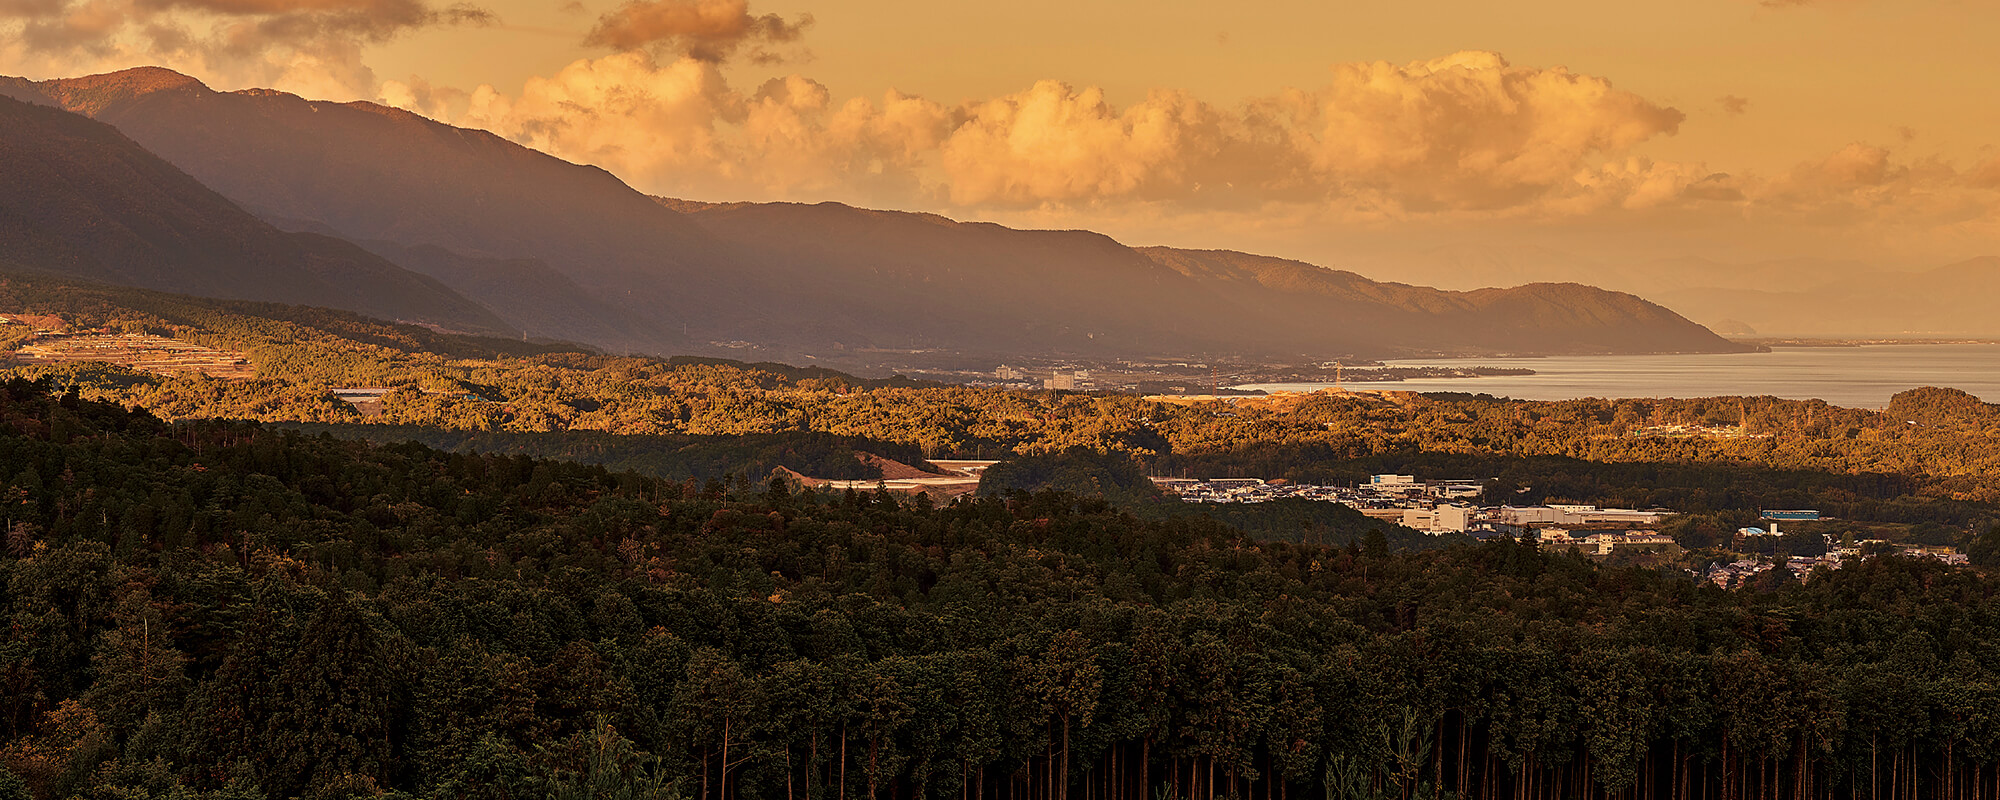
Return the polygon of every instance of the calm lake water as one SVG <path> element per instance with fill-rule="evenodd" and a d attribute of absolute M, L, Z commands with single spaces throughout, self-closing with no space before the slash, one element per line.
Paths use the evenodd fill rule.
<path fill-rule="evenodd" d="M 1809 348 L 1777 348 L 1768 353 L 1640 356 L 1588 356 L 1510 359 L 1442 359 L 1391 361 L 1392 365 L 1524 367 L 1537 371 L 1534 375 L 1348 384 L 1346 388 L 1487 393 L 1520 399 L 1552 400 L 1581 398 L 1750 396 L 1767 395 L 1793 399 L 1821 399 L 1840 407 L 1883 408 L 1894 393 L 1918 386 L 1941 386 L 1961 389 L 1991 402 L 2000 401 L 2000 344 L 1968 344 Z M 1260 384 L 1243 387 L 1309 392 L 1332 384 Z"/>

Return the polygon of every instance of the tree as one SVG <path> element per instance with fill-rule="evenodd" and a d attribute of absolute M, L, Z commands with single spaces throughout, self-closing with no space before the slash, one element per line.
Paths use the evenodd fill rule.
<path fill-rule="evenodd" d="M 715 648 L 698 648 L 687 661 L 686 676 L 677 702 L 688 729 L 689 741 L 700 753 L 701 796 L 710 797 L 709 777 L 714 776 L 714 797 L 728 798 L 732 773 L 756 756 L 751 744 L 755 724 L 761 719 L 765 700 L 762 688 L 754 677 L 746 673 L 741 664 Z"/>
<path fill-rule="evenodd" d="M 119 601 L 116 612 L 119 626 L 101 635 L 92 659 L 92 673 L 97 677 L 84 697 L 101 718 L 115 729 L 129 730 L 152 712 L 177 710 L 190 684 L 184 668 L 189 658 L 174 646 L 169 628 L 149 593 L 143 590 L 129 593 Z"/>
<path fill-rule="evenodd" d="M 1387 558 L 1389 551 L 1386 537 L 1379 528 L 1370 528 L 1362 541 L 1362 547 L 1364 556 L 1372 560 L 1379 560 Z"/>
<path fill-rule="evenodd" d="M 1976 565 L 1986 567 L 2000 566 L 2000 524 L 1995 524 L 1973 537 L 1967 550 L 1970 561 Z"/>
<path fill-rule="evenodd" d="M 27 782 L 13 772 L 4 768 L 0 768 L 0 800 L 33 800 Z"/>
<path fill-rule="evenodd" d="M 363 778 L 378 786 L 390 785 L 402 725 L 399 681 L 395 680 L 389 641 L 344 591 L 328 594 L 302 632 L 297 647 L 282 664 L 274 682 L 279 688 L 269 730 L 259 748 L 269 768 L 264 783 L 273 792 L 287 796 Z"/>
<path fill-rule="evenodd" d="M 553 759 L 553 775 L 545 782 L 546 792 L 540 796 L 555 800 L 681 800 L 685 797 L 680 780 L 671 780 L 657 758 L 640 752 L 611 725 L 601 719 L 587 730 L 578 732 L 543 754 Z"/>
<path fill-rule="evenodd" d="M 1070 757 L 1072 732 L 1079 728 L 1088 728 L 1093 722 L 1102 681 L 1095 645 L 1076 630 L 1062 630 L 1050 636 L 1047 644 L 1039 653 L 1023 655 L 1015 664 L 1016 681 L 1058 722 L 1059 761 L 1051 767 L 1064 778 L 1060 790 L 1065 797 L 1073 774 Z"/>

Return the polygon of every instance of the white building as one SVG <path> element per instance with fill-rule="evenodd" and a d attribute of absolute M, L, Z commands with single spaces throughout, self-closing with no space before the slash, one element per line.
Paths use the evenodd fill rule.
<path fill-rule="evenodd" d="M 1510 507 L 1501 507 L 1496 516 L 1498 521 L 1508 525 L 1523 526 L 1564 524 L 1565 513 L 1555 508 L 1543 507 Z"/>
<path fill-rule="evenodd" d="M 1501 523 L 1521 526 L 1544 525 L 1564 525 L 1568 526 L 1599 524 L 1645 525 L 1658 523 L 1668 515 L 1662 512 L 1625 509 L 1602 509 L 1589 505 L 1553 505 L 1542 507 L 1502 507 L 1496 516 Z"/>
<path fill-rule="evenodd" d="M 1400 524 L 1409 528 L 1434 534 L 1453 533 L 1462 533 L 1470 528 L 1475 510 L 1468 506 L 1440 505 L 1433 508 L 1411 508 L 1401 509 L 1402 513 Z"/>
<path fill-rule="evenodd" d="M 1621 547 L 1662 546 L 1674 543 L 1671 537 L 1642 531 L 1608 532 L 1592 534 L 1584 540 L 1595 548 L 1594 552 L 1599 555 L 1609 555 L 1616 549 Z"/>
<path fill-rule="evenodd" d="M 1415 480 L 1414 476 L 1406 475 L 1372 475 L 1365 489 L 1379 495 L 1410 496 L 1423 493 L 1426 487 Z"/>
<path fill-rule="evenodd" d="M 1570 512 L 1579 524 L 1630 524 L 1643 525 L 1657 523 L 1669 515 L 1663 512 L 1626 509 L 1600 509 L 1593 507 L 1587 507 L 1581 510 Z"/>
<path fill-rule="evenodd" d="M 1463 499 L 1477 497 L 1484 493 L 1484 487 L 1480 482 L 1455 480 L 1451 481 L 1431 482 L 1427 487 L 1427 492 L 1433 496 L 1445 499 Z"/>
<path fill-rule="evenodd" d="M 1543 547 L 1560 547 L 1578 544 L 1584 540 L 1572 536 L 1570 530 L 1559 528 L 1544 528 L 1537 532 L 1537 540 Z"/>

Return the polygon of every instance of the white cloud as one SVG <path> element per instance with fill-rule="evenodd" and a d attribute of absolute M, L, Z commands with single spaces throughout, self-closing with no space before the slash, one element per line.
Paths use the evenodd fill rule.
<path fill-rule="evenodd" d="M 494 16 L 471 4 L 436 5 L 426 0 L 12 0 L 0 3 L 0 62 L 17 71 L 68 76 L 159 63 L 217 84 L 275 87 L 315 97 L 338 99 L 373 96 L 377 79 L 362 60 L 363 49 L 426 27 L 490 24 Z"/>

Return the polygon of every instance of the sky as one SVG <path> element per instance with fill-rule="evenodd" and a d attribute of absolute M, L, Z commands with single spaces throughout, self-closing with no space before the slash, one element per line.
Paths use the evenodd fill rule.
<path fill-rule="evenodd" d="M 1987 44 L 2000 29 L 2000 0 L 1634 0 L 1630 2 L 1423 0 L 1360 3 L 1323 0 L 1017 0 L 1002 4 L 881 0 L 0 0 L 0 73 L 48 79 L 153 63 L 192 74 L 218 89 L 272 87 L 320 99 L 376 101 L 499 134 L 570 160 L 605 167 L 646 193 L 714 201 L 837 201 L 1030 227 L 1099 229 L 1129 243 L 1241 249 L 1354 268 L 1375 277 L 1467 286 L 1549 277 L 1587 279 L 1595 266 L 1693 259 L 1730 264 L 1789 259 L 1837 270 L 1928 268 L 2000 250 L 2000 80 Z"/>

